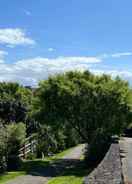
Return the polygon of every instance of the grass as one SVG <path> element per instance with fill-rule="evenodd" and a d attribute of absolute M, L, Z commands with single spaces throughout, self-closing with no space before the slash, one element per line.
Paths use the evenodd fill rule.
<path fill-rule="evenodd" d="M 83 178 L 82 177 L 68 176 L 70 177 L 66 176 L 61 176 L 59 177 L 54 179 L 48 182 L 48 184 L 82 184 L 83 182 Z"/>
<path fill-rule="evenodd" d="M 84 161 L 80 161 L 80 163 L 71 168 L 64 169 L 66 170 L 62 173 L 61 174 L 61 175 L 54 178 L 50 180 L 49 180 L 48 184 L 82 184 L 85 176 L 88 175 L 89 171 L 90 173 L 90 169 L 87 169 L 85 164 Z"/>
<path fill-rule="evenodd" d="M 6 182 L 17 177 L 18 176 L 25 175 L 25 172 L 23 171 L 17 171 L 15 172 L 8 172 L 3 175 L 0 175 L 0 184 L 5 184 L 5 182 Z"/>
<path fill-rule="evenodd" d="M 88 169 L 84 161 L 84 155 L 81 155 L 80 160 L 81 161 L 76 164 L 74 164 L 70 167 L 65 168 L 65 169 L 62 173 L 61 172 L 59 176 L 55 177 L 47 182 L 49 183 L 47 184 L 83 184 L 84 178 L 84 177 L 88 175 L 88 173 L 90 173 L 92 169 Z"/>
<path fill-rule="evenodd" d="M 70 153 L 73 149 L 74 147 L 67 149 L 59 153 L 58 153 L 51 157 L 47 157 L 47 160 L 48 158 L 51 162 L 52 161 L 62 158 L 66 155 Z"/>
<path fill-rule="evenodd" d="M 8 172 L 4 173 L 6 174 L 0 175 L 0 184 L 4 184 L 8 181 L 14 179 L 19 176 L 24 175 L 25 175 L 30 172 L 30 171 L 39 169 L 40 168 L 48 166 L 49 164 L 58 159 L 60 159 L 67 154 L 71 152 L 73 148 L 72 148 L 65 150 L 60 153 L 58 153 L 51 157 L 46 157 L 42 160 L 43 159 L 27 160 L 23 161 L 22 166 L 20 170 L 20 171 Z"/>
<path fill-rule="evenodd" d="M 62 158 L 66 155 L 71 152 L 73 148 L 69 148 L 69 149 L 63 151 L 54 155 L 54 156 L 49 157 L 45 157 L 42 161 L 42 159 L 28 160 L 23 161 L 22 167 L 21 169 L 27 173 L 28 173 L 33 170 L 36 170 L 40 168 L 45 167 L 49 165 L 53 162 Z"/>

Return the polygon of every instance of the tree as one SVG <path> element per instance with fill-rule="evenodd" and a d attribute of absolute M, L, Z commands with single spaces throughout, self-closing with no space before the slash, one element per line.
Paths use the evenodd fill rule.
<path fill-rule="evenodd" d="M 5 126 L 4 127 L 2 123 L 0 123 L 0 173 L 1 173 L 7 170 L 17 169 L 20 165 L 19 150 L 24 141 L 26 136 L 26 132 L 25 125 L 22 123 L 14 124 L 16 123 L 13 123 Z"/>
<path fill-rule="evenodd" d="M 29 111 L 32 98 L 32 91 L 29 89 L 23 87 L 16 83 L 7 83 L 3 82 L 5 83 L 0 83 L 0 117 L 5 123 L 16 122 L 26 122 L 27 116 L 27 112 Z"/>
<path fill-rule="evenodd" d="M 8 170 L 17 169 L 20 165 L 19 150 L 24 142 L 25 141 L 26 133 L 26 128 L 24 124 L 22 123 L 17 123 L 19 124 L 11 123 L 13 124 L 6 125 L 7 139 L 7 151 L 6 149 L 7 155 L 7 162 Z"/>
<path fill-rule="evenodd" d="M 7 154 L 6 150 L 7 152 L 7 134 L 6 130 L 0 121 L 0 173 L 4 172 L 5 171 L 6 171 L 7 167 L 6 158 Z"/>
<path fill-rule="evenodd" d="M 93 152 L 93 145 L 99 145 L 98 142 L 101 144 L 98 150 L 99 155 L 104 145 L 112 135 L 119 134 L 123 131 L 124 127 L 130 122 L 131 118 L 132 95 L 132 91 L 129 87 L 127 82 L 124 81 L 119 78 L 113 79 L 109 76 L 105 75 L 100 76 L 96 76 L 88 72 L 80 73 L 82 72 L 68 72 L 68 73 L 51 77 L 47 80 L 40 83 L 36 93 L 37 95 L 33 105 L 36 119 L 43 124 L 47 123 L 53 126 L 56 124 L 60 125 L 63 121 L 64 124 L 70 124 L 78 133 L 83 139 L 83 140 L 89 144 L 89 153 L 94 155 L 96 158 L 97 150 Z"/>

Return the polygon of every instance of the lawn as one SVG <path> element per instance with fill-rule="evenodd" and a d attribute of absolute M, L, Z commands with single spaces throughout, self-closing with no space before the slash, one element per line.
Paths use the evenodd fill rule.
<path fill-rule="evenodd" d="M 58 177 L 48 182 L 48 184 L 82 184 L 83 182 L 83 178 L 82 177 L 70 176 L 61 176 L 59 177 Z"/>
<path fill-rule="evenodd" d="M 88 170 L 84 162 L 82 161 L 80 161 L 80 163 L 71 168 L 64 169 L 66 170 L 58 176 L 50 180 L 49 180 L 48 184 L 82 184 L 85 176 L 88 175 L 89 171 L 90 172 L 89 168 Z"/>
<path fill-rule="evenodd" d="M 59 153 L 58 153 L 51 157 L 47 157 L 47 160 L 48 158 L 51 162 L 52 161 L 63 158 L 64 156 L 68 154 L 72 151 L 74 147 L 67 149 Z"/>
<path fill-rule="evenodd" d="M 7 182 L 9 180 L 16 178 L 17 176 L 24 175 L 27 173 L 23 171 L 18 171 L 16 172 L 8 172 L 3 175 L 0 175 L 0 184 L 5 184 L 5 182 Z"/>
<path fill-rule="evenodd" d="M 72 151 L 73 148 L 69 148 L 69 149 L 63 151 L 54 155 L 55 156 L 50 157 L 46 157 L 42 160 L 43 159 L 27 160 L 23 161 L 22 166 L 20 170 L 21 171 L 8 172 L 2 175 L 0 175 L 0 184 L 6 184 L 4 183 L 15 178 L 18 176 L 23 175 L 25 175 L 31 171 L 34 170 L 44 167 L 48 166 L 51 163 L 56 160 L 61 158 Z"/>

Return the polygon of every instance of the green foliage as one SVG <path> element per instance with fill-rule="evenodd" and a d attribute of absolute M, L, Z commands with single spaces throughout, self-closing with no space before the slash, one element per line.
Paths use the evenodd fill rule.
<path fill-rule="evenodd" d="M 100 155 L 100 152 L 106 147 L 110 137 L 115 134 L 119 135 L 131 122 L 132 114 L 131 110 L 132 108 L 132 91 L 129 87 L 128 83 L 122 80 L 118 77 L 114 79 L 107 75 L 96 76 L 87 71 L 83 72 L 70 72 L 52 77 L 47 80 L 40 82 L 39 87 L 35 90 L 25 88 L 16 83 L 0 83 L 0 118 L 1 122 L 0 137 L 0 172 L 5 169 L 7 163 L 8 168 L 12 168 L 13 163 L 18 159 L 18 151 L 23 142 L 27 133 L 28 136 L 37 131 L 38 133 L 38 156 L 41 156 L 42 152 L 46 155 L 50 153 L 55 153 L 82 142 L 87 142 L 89 145 L 89 154 L 96 155 Z M 19 122 L 25 122 L 23 124 Z"/>
<path fill-rule="evenodd" d="M 29 104 L 30 104 L 32 96 L 32 93 L 30 89 L 25 88 L 21 86 L 17 83 L 7 82 L 8 83 L 4 82 L 1 82 L 0 85 L 0 100 L 9 101 L 9 100 L 22 101 L 22 103 Z"/>
<path fill-rule="evenodd" d="M 52 127 L 56 126 L 60 126 L 68 124 L 72 126 L 78 133 L 84 141 L 90 144 L 94 143 L 97 139 L 97 137 L 104 137 L 104 140 L 106 140 L 113 135 L 122 133 L 123 129 L 129 124 L 131 120 L 132 94 L 132 90 L 129 88 L 128 83 L 122 80 L 118 77 L 114 79 L 107 75 L 97 76 L 94 75 L 89 72 L 69 72 L 62 75 L 58 75 L 54 77 L 50 77 L 47 81 L 41 81 L 38 89 L 36 92 L 36 98 L 34 101 L 34 113 L 37 120 L 43 124 L 47 123 Z"/>
<path fill-rule="evenodd" d="M 19 155 L 19 151 L 20 147 L 23 143 L 25 139 L 26 133 L 26 129 L 24 124 L 23 123 L 19 123 L 17 124 L 13 123 L 9 125 L 7 125 L 4 127 L 1 123 L 0 136 L 0 172 L 2 172 L 6 170 L 8 167 L 8 170 L 13 169 L 19 168 L 18 167 L 20 163 L 20 160 L 18 156 Z"/>
<path fill-rule="evenodd" d="M 20 146 L 24 143 L 26 135 L 26 128 L 24 124 L 22 123 L 17 123 L 19 124 L 11 123 L 13 124 L 6 125 L 6 129 L 8 137 L 8 150 L 10 153 L 10 145 L 11 143 L 11 147 L 17 143 L 17 146 Z M 16 152 L 18 150 L 16 149 L 12 150 L 12 151 Z"/>
<path fill-rule="evenodd" d="M 12 122 L 26 122 L 28 116 L 27 112 L 30 111 L 30 107 L 31 103 L 33 97 L 32 92 L 31 90 L 21 86 L 19 84 L 15 83 L 7 83 L 3 82 L 5 83 L 0 83 L 0 119 L 5 122 L 5 124 Z"/>
<path fill-rule="evenodd" d="M 7 136 L 8 134 L 7 141 L 7 162 L 8 170 L 15 169 L 17 169 L 20 165 L 20 160 L 18 154 L 19 156 L 19 150 L 22 144 L 24 143 L 26 135 L 26 128 L 24 124 L 22 123 L 15 124 L 13 123 L 11 124 L 6 126 Z"/>
<path fill-rule="evenodd" d="M 55 153 L 57 152 L 65 149 L 65 136 L 63 132 L 63 130 L 56 129 L 50 126 L 46 125 L 42 125 L 40 128 L 38 138 L 38 156 L 41 156 L 42 152 L 44 155 L 48 155 L 50 153 Z"/>
<path fill-rule="evenodd" d="M 55 137 L 55 135 L 54 135 L 52 130 L 51 127 L 47 126 L 41 126 L 40 131 L 39 129 L 38 142 L 37 153 L 39 157 L 41 157 L 43 152 L 44 155 L 48 155 L 48 153 L 55 152 L 57 148 L 57 143 Z"/>
<path fill-rule="evenodd" d="M 9 100 L 10 99 L 11 100 L 13 98 L 17 98 L 17 97 L 16 93 L 19 87 L 19 84 L 17 83 L 12 83 L 8 82 L 10 83 L 2 82 L 0 84 L 0 99 L 3 100 Z"/>
<path fill-rule="evenodd" d="M 62 151 L 67 148 L 77 145 L 80 141 L 77 136 L 77 134 L 72 127 L 63 125 L 61 128 L 57 126 L 51 126 L 47 124 L 43 125 L 41 125 L 38 131 L 38 143 L 37 152 L 38 157 L 41 157 L 42 155 L 42 153 L 47 156 L 47 155 L 51 153 L 51 154 L 56 153 Z"/>
<path fill-rule="evenodd" d="M 7 134 L 5 129 L 2 124 L 1 122 L 0 124 L 0 173 L 4 172 L 5 171 L 7 167 L 6 158 L 7 152 L 6 154 L 7 146 L 7 140 L 6 142 L 7 138 Z"/>

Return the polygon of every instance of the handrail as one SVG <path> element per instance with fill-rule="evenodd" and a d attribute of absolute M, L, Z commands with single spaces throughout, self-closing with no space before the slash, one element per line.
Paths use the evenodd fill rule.
<path fill-rule="evenodd" d="M 33 135 L 29 136 L 29 137 L 25 139 L 24 145 L 19 149 L 19 157 L 23 159 L 26 158 L 27 154 L 30 153 L 34 153 L 36 151 L 37 143 L 36 135 Z"/>

